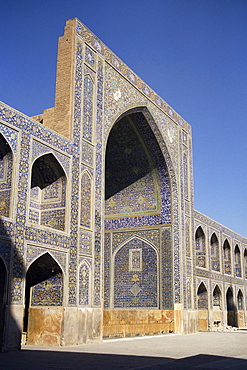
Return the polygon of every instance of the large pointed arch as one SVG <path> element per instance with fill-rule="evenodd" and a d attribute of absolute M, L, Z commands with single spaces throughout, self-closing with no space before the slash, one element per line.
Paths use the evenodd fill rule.
<path fill-rule="evenodd" d="M 112 233 L 116 230 L 147 226 L 152 227 L 167 224 L 170 228 L 161 233 L 162 237 L 161 244 L 166 251 L 164 257 L 166 264 L 164 275 L 162 281 L 166 280 L 171 289 L 171 291 L 164 300 L 164 307 L 173 307 L 173 296 L 176 302 L 180 302 L 179 264 L 178 229 L 178 193 L 175 173 L 169 152 L 158 126 L 147 108 L 143 106 L 131 108 L 120 115 L 109 125 L 105 134 L 105 140 L 104 147 L 106 155 L 105 166 L 105 196 L 106 200 L 105 207 L 105 229 L 106 233 Z M 109 278 L 109 266 L 112 259 L 109 234 L 105 236 L 105 260 L 107 264 L 105 268 L 105 283 Z M 172 268 L 167 262 L 167 255 L 175 267 L 173 276 Z M 172 291 L 173 279 L 177 281 L 175 292 Z M 106 286 L 105 295 L 109 296 L 109 291 Z M 164 298 L 167 292 L 163 291 Z"/>

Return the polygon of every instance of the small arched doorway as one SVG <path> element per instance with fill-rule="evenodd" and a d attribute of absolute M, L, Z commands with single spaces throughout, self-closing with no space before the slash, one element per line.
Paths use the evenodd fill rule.
<path fill-rule="evenodd" d="M 202 281 L 198 288 L 197 292 L 197 296 L 198 316 L 198 330 L 201 331 L 207 331 L 208 329 L 208 293 L 205 285 Z"/>
<path fill-rule="evenodd" d="M 30 266 L 27 272 L 26 277 L 25 303 L 24 324 L 24 330 L 27 334 L 27 344 L 44 345 L 59 345 L 61 336 L 63 292 L 63 276 L 61 268 L 49 253 L 45 253 L 34 261 Z"/>
<path fill-rule="evenodd" d="M 213 292 L 213 320 L 214 326 L 218 327 L 219 326 L 222 324 L 222 318 L 223 320 L 222 313 L 222 300 L 221 293 L 220 289 L 218 285 L 216 285 Z"/>
<path fill-rule="evenodd" d="M 1 257 L 0 258 L 0 352 L 2 348 L 4 340 L 4 327 L 5 317 L 6 297 L 6 289 L 7 277 L 7 273 L 5 265 Z"/>
<path fill-rule="evenodd" d="M 226 294 L 227 312 L 227 325 L 232 326 L 237 326 L 236 317 L 236 306 L 234 302 L 233 293 L 232 289 L 233 288 L 229 287 Z"/>
<path fill-rule="evenodd" d="M 237 321 L 238 327 L 243 327 L 245 326 L 244 313 L 244 299 L 243 294 L 240 288 L 237 295 Z"/>

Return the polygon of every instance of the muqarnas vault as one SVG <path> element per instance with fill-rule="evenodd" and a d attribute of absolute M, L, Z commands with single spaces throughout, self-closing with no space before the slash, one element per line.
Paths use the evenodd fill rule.
<path fill-rule="evenodd" d="M 67 20 L 64 36 L 59 38 L 55 106 L 34 117 L 28 117 L 1 102 L 0 109 L 0 343 L 2 350 L 20 348 L 20 342 L 37 345 L 75 345 L 106 338 L 149 335 L 165 333 L 190 333 L 200 330 L 214 330 L 228 326 L 245 326 L 247 322 L 247 239 L 194 210 L 193 198 L 192 138 L 190 125 L 168 105 L 77 19 Z"/>

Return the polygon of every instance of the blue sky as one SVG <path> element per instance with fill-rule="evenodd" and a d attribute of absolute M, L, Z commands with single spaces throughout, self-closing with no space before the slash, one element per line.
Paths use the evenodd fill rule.
<path fill-rule="evenodd" d="M 57 49 L 57 38 L 62 35 L 66 19 L 77 17 L 185 119 L 191 124 L 193 131 L 193 143 L 195 198 L 195 208 L 224 225 L 247 237 L 247 56 L 247 0 L 68 0 L 0 0 L 0 82 L 1 100 L 28 115 L 35 115 L 54 105 L 55 80 Z"/>

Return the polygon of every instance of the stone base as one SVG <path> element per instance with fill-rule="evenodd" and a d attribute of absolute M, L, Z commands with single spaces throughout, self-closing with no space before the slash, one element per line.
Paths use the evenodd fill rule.
<path fill-rule="evenodd" d="M 196 333 L 198 330 L 198 312 L 194 310 L 184 310 L 183 313 L 183 334 L 187 334 Z"/>
<path fill-rule="evenodd" d="M 198 331 L 208 331 L 208 314 L 209 316 L 208 310 L 198 310 Z"/>
<path fill-rule="evenodd" d="M 244 327 L 245 325 L 244 311 L 239 311 L 237 314 L 237 319 L 238 327 Z"/>
<path fill-rule="evenodd" d="M 103 337 L 106 338 L 138 336 L 161 334 L 173 333 L 175 329 L 174 316 L 174 310 L 106 310 L 103 314 Z"/>
<path fill-rule="evenodd" d="M 98 342 L 102 340 L 102 332 L 101 328 L 102 324 L 102 310 L 94 308 L 58 307 L 36 307 L 29 309 L 29 314 L 27 340 L 26 343 L 30 345 L 48 346 L 71 345 L 78 345 L 91 342 Z"/>
<path fill-rule="evenodd" d="M 61 339 L 62 326 L 63 318 L 63 307 L 32 307 L 34 308 L 29 308 L 28 325 L 27 339 L 26 343 L 30 345 L 49 346 L 56 346 L 60 345 Z"/>

